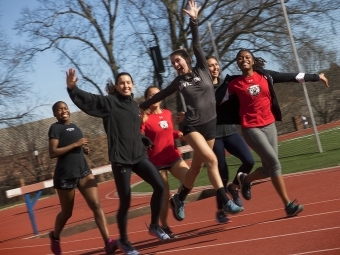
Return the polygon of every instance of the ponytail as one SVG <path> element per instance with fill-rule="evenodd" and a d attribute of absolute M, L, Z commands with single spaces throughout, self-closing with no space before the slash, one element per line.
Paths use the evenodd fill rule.
<path fill-rule="evenodd" d="M 264 68 L 266 62 L 263 58 L 259 57 L 255 57 L 254 59 L 254 63 L 253 68 L 256 69 L 260 69 Z"/>
<path fill-rule="evenodd" d="M 106 92 L 110 95 L 114 95 L 118 92 L 117 91 L 114 84 L 113 83 L 111 79 L 107 79 L 106 84 L 106 89 L 105 87 Z"/>

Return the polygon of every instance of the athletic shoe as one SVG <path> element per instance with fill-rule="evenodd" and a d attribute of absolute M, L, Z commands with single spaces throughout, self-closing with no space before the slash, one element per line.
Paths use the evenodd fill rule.
<path fill-rule="evenodd" d="M 137 250 L 132 246 L 130 242 L 125 243 L 121 243 L 120 239 L 116 240 L 117 247 L 125 254 L 128 255 L 138 255 L 140 254 L 138 250 Z"/>
<path fill-rule="evenodd" d="M 118 248 L 117 244 L 115 240 L 109 239 L 106 244 L 105 247 L 105 249 L 106 255 L 113 255 Z"/>
<path fill-rule="evenodd" d="M 297 200 L 293 200 L 295 201 L 290 202 L 286 205 L 285 210 L 287 214 L 287 217 L 292 217 L 296 215 L 302 211 L 303 211 L 304 208 L 303 205 L 300 204 L 296 205 L 293 203 Z"/>
<path fill-rule="evenodd" d="M 54 238 L 53 233 L 53 232 L 52 230 L 49 234 L 49 236 L 51 243 L 51 251 L 52 251 L 54 255 L 61 255 L 62 253 L 61 254 L 60 240 Z"/>
<path fill-rule="evenodd" d="M 185 201 L 180 201 L 179 198 L 179 194 L 177 193 L 171 197 L 169 201 L 171 209 L 172 209 L 173 215 L 176 220 L 180 221 L 184 220 L 185 216 L 184 208 L 185 206 Z"/>
<path fill-rule="evenodd" d="M 170 227 L 166 227 L 161 229 L 171 238 L 177 238 L 177 234 L 176 236 L 171 230 Z"/>
<path fill-rule="evenodd" d="M 218 211 L 220 212 L 216 212 L 216 221 L 221 224 L 224 224 L 229 222 L 229 219 L 224 212 L 225 211 Z"/>
<path fill-rule="evenodd" d="M 240 187 L 242 195 L 245 198 L 243 199 L 250 200 L 251 198 L 251 188 L 252 184 L 251 183 L 247 183 L 246 178 L 247 174 L 243 173 L 238 173 L 237 177 Z"/>
<path fill-rule="evenodd" d="M 237 205 L 231 200 L 229 200 L 223 207 L 223 211 L 227 214 L 236 214 L 241 212 L 245 209 L 244 208 Z"/>
<path fill-rule="evenodd" d="M 150 227 L 148 227 L 148 233 L 153 236 L 154 236 L 158 239 L 162 241 L 164 241 L 168 239 L 170 239 L 169 235 L 165 233 L 159 225 L 154 224 L 150 224 Z"/>
<path fill-rule="evenodd" d="M 226 188 L 227 194 L 228 192 L 231 196 L 235 204 L 241 207 L 243 206 L 243 203 L 240 197 L 239 198 L 239 194 L 238 190 L 235 190 L 231 188 L 231 184 L 228 184 Z"/>

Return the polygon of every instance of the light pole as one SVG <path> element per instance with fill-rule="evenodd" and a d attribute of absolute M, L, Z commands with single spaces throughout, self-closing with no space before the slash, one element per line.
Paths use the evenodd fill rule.
<path fill-rule="evenodd" d="M 33 154 L 35 158 L 35 169 L 37 174 L 37 178 L 39 182 L 40 180 L 41 173 L 40 169 L 39 160 L 38 161 L 39 151 L 35 148 L 37 147 L 34 147 Z"/>
<path fill-rule="evenodd" d="M 292 33 L 288 17 L 284 2 L 283 0 L 280 0 L 286 24 L 287 27 L 290 40 L 294 55 L 295 59 L 298 69 L 299 73 L 302 73 L 301 68 L 301 67 L 297 52 L 295 45 L 294 39 Z M 324 152 L 323 151 L 319 137 L 318 132 L 315 121 L 314 116 L 309 98 L 306 86 L 304 82 L 303 81 L 302 85 L 307 104 L 314 132 L 316 139 L 317 145 L 320 153 Z"/>

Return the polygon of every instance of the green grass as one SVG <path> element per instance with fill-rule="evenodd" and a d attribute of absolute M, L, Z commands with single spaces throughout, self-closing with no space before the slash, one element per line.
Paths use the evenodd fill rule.
<path fill-rule="evenodd" d="M 319 135 L 324 153 L 319 153 L 315 137 L 314 135 L 305 136 L 285 141 L 279 142 L 279 156 L 283 174 L 293 173 L 303 171 L 336 166 L 340 165 L 340 141 L 339 143 L 340 131 L 339 127 L 324 131 L 320 131 Z M 239 159 L 233 156 L 225 157 L 229 167 L 229 178 L 231 181 L 234 177 L 240 164 Z M 210 185 L 207 175 L 207 172 L 204 166 L 195 182 L 194 186 L 203 186 Z M 144 182 L 132 188 L 132 192 L 151 192 L 152 190 L 151 186 Z M 169 183 L 171 189 L 177 189 L 179 185 L 179 181 L 169 174 Z M 256 154 L 252 152 L 255 160 L 255 165 L 253 169 L 255 169 L 261 165 L 260 159 Z"/>

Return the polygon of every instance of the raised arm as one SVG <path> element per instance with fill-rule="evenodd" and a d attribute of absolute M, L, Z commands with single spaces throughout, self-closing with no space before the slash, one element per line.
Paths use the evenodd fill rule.
<path fill-rule="evenodd" d="M 197 64 L 195 65 L 203 68 L 208 69 L 207 63 L 200 42 L 198 30 L 198 21 L 197 19 L 198 13 L 201 7 L 197 7 L 197 3 L 193 1 L 189 0 L 188 2 L 189 4 L 189 8 L 188 10 L 184 9 L 183 10 L 190 18 L 190 26 L 192 34 L 192 39 L 194 55 L 195 55 Z"/>
<path fill-rule="evenodd" d="M 112 106 L 109 101 L 108 97 L 99 95 L 95 95 L 84 91 L 80 89 L 76 86 L 78 79 L 76 76 L 76 73 L 74 69 L 70 68 L 66 73 L 66 77 L 67 89 L 70 97 L 77 107 L 86 113 L 92 116 L 97 117 L 102 117 L 100 118 L 106 117 L 110 114 Z"/>

